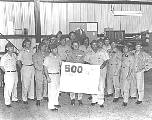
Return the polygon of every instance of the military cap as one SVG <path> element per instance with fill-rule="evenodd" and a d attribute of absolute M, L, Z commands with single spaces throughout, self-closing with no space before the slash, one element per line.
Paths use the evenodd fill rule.
<path fill-rule="evenodd" d="M 91 44 L 91 45 L 95 43 L 96 44 L 97 44 L 97 40 L 92 40 L 90 44 Z"/>
<path fill-rule="evenodd" d="M 6 45 L 6 48 L 10 47 L 14 47 L 14 45 L 10 42 L 9 41 Z"/>
<path fill-rule="evenodd" d="M 58 31 L 57 35 L 60 34 L 62 34 L 62 31 Z"/>
<path fill-rule="evenodd" d="M 139 45 L 142 46 L 142 43 L 139 41 L 137 41 L 136 44 L 137 47 Z"/>
<path fill-rule="evenodd" d="M 106 37 L 105 36 L 104 41 L 109 40 L 109 39 L 110 38 Z"/>

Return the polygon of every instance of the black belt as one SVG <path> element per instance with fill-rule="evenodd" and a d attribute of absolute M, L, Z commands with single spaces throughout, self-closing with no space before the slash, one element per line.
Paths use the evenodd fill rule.
<path fill-rule="evenodd" d="M 26 66 L 33 66 L 33 64 L 29 64 L 31 65 L 23 65 Z"/>
<path fill-rule="evenodd" d="M 61 74 L 59 72 L 57 73 L 47 73 L 50 74 Z"/>
<path fill-rule="evenodd" d="M 7 72 L 17 72 L 15 71 L 4 71 Z"/>

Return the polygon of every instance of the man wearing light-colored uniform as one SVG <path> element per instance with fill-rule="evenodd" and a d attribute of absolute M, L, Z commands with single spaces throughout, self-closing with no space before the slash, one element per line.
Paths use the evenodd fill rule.
<path fill-rule="evenodd" d="M 38 50 L 38 52 L 36 52 L 33 56 L 33 61 L 35 69 L 35 74 L 36 90 L 36 99 L 37 97 L 36 105 L 40 105 L 40 101 L 42 100 L 43 96 L 43 94 L 46 94 L 44 90 L 45 90 L 43 85 L 45 84 L 46 80 L 45 78 L 43 65 L 44 59 L 46 56 L 46 51 L 45 53 L 46 49 L 46 44 L 44 43 L 40 43 Z"/>
<path fill-rule="evenodd" d="M 58 47 L 58 53 L 60 56 L 62 61 L 65 61 L 66 59 L 67 52 L 69 52 L 71 48 L 69 48 L 71 47 L 66 44 L 66 39 L 64 38 L 65 39 L 61 39 L 60 44 Z"/>
<path fill-rule="evenodd" d="M 88 53 L 91 52 L 91 47 L 89 45 L 89 38 L 87 36 L 85 40 L 84 38 L 84 42 L 82 46 L 81 44 L 79 47 L 79 50 L 85 51 L 83 52 L 86 54 Z"/>
<path fill-rule="evenodd" d="M 70 52 L 68 53 L 67 54 L 67 61 L 66 59 L 67 62 L 78 63 L 84 63 L 84 59 L 85 53 L 83 51 L 79 50 L 79 42 L 77 41 L 73 41 L 72 44 L 72 48 Z M 76 99 L 75 93 L 70 93 L 71 103 L 71 105 L 75 105 L 75 97 Z M 79 105 L 82 105 L 82 98 L 83 94 L 82 93 L 78 93 L 78 99 Z"/>
<path fill-rule="evenodd" d="M 16 65 L 17 57 L 15 53 L 13 53 L 14 51 L 14 47 L 10 42 L 6 44 L 7 53 L 3 56 L 2 57 L 0 63 L 0 65 L 1 69 L 5 72 L 4 77 L 4 84 L 5 82 L 4 90 L 4 94 L 5 104 L 7 107 L 11 107 L 11 98 L 12 96 L 12 101 L 16 101 L 16 102 L 18 101 L 17 96 L 17 91 L 18 75 L 16 69 Z"/>
<path fill-rule="evenodd" d="M 122 61 L 121 72 L 120 80 L 121 86 L 121 92 L 124 100 L 123 102 L 123 106 L 127 106 L 129 96 L 129 92 L 132 98 L 136 98 L 136 82 L 135 78 L 134 65 L 134 60 L 135 60 L 134 56 L 129 50 L 129 46 L 125 45 L 123 49 Z"/>
<path fill-rule="evenodd" d="M 143 100 L 144 96 L 144 71 L 148 71 L 151 67 L 152 69 L 152 60 L 151 56 L 146 53 L 143 51 L 142 52 L 142 47 L 140 42 L 136 43 L 136 45 L 135 49 L 136 49 L 134 53 L 135 55 L 135 67 L 134 65 L 135 69 L 134 67 L 135 71 L 135 76 L 137 83 L 138 99 L 136 103 L 137 104 L 141 104 Z"/>
<path fill-rule="evenodd" d="M 98 50 L 98 45 L 96 40 L 94 40 L 91 42 L 91 46 L 93 50 L 93 52 L 87 54 L 85 57 L 84 61 L 85 61 L 92 65 L 100 65 L 100 70 L 101 68 L 100 73 L 99 84 L 98 88 L 99 92 L 98 95 L 92 95 L 92 101 L 91 105 L 93 106 L 97 103 L 101 106 L 99 107 L 104 107 L 103 102 L 104 104 L 104 90 L 105 84 L 104 86 L 105 80 L 105 72 L 104 72 L 106 68 L 105 67 L 109 58 L 108 54 L 105 52 Z"/>
<path fill-rule="evenodd" d="M 107 82 L 107 89 L 108 95 L 112 95 L 113 93 L 113 88 L 114 86 L 114 91 L 115 91 L 114 95 L 114 99 L 113 102 L 117 102 L 120 96 L 120 82 L 119 78 L 120 76 L 120 72 L 121 64 L 122 54 L 116 47 L 116 43 L 114 42 L 112 42 L 111 45 L 112 48 L 109 54 L 110 56 L 108 67 Z"/>
<path fill-rule="evenodd" d="M 32 48 L 31 47 L 31 41 L 29 39 L 25 39 L 23 42 L 23 50 L 21 50 L 18 56 L 18 63 L 21 69 L 21 73 L 22 89 L 22 99 L 24 104 L 28 104 L 27 99 L 28 98 L 32 100 L 34 99 L 34 80 L 35 70 L 33 64 L 33 55 L 34 53 Z"/>
<path fill-rule="evenodd" d="M 54 44 L 53 44 L 49 47 L 51 48 L 51 52 L 50 55 L 45 58 L 44 61 L 43 66 L 44 64 L 45 74 L 48 81 L 48 108 L 49 109 L 52 111 L 57 111 L 59 107 L 62 107 L 59 104 L 58 98 L 59 96 L 59 91 L 60 73 L 61 59 L 59 55 L 58 54 L 57 46 Z"/>
<path fill-rule="evenodd" d="M 111 45 L 109 43 L 109 39 L 107 37 L 104 41 L 105 44 L 103 45 L 103 49 L 107 51 L 109 53 L 111 49 Z"/>

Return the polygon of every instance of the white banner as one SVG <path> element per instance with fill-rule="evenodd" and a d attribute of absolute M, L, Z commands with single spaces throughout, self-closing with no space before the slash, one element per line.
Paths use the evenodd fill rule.
<path fill-rule="evenodd" d="M 62 62 L 61 70 L 60 87 L 60 91 L 67 92 L 81 93 L 92 94 L 98 94 L 98 89 L 100 73 L 100 65 L 91 65 L 78 63 Z"/>

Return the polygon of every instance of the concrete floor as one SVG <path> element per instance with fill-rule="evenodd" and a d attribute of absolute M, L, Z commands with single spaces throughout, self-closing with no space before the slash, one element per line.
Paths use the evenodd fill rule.
<path fill-rule="evenodd" d="M 83 100 L 84 105 L 80 106 L 79 107 L 77 103 L 75 106 L 71 106 L 69 96 L 66 94 L 62 94 L 59 99 L 60 103 L 62 107 L 60 108 L 58 112 L 52 112 L 47 109 L 47 102 L 42 100 L 40 108 L 35 105 L 35 101 L 29 101 L 29 105 L 25 105 L 22 103 L 12 103 L 12 108 L 8 108 L 4 105 L 3 92 L 1 87 L 0 92 L 0 120 L 152 120 L 152 74 L 152 70 L 150 71 L 145 73 L 145 97 L 144 102 L 140 105 L 136 105 L 135 102 L 137 100 L 129 100 L 128 106 L 124 108 L 124 107 L 121 106 L 123 101 L 121 100 L 120 99 L 118 103 L 112 103 L 113 98 L 111 97 L 106 99 L 104 106 L 106 106 L 104 108 L 100 108 L 98 105 L 94 106 L 90 106 L 90 101 L 87 100 L 88 95 L 84 95 Z M 22 94 L 18 94 L 20 99 L 21 95 Z"/>

